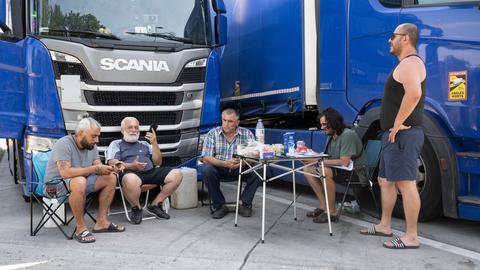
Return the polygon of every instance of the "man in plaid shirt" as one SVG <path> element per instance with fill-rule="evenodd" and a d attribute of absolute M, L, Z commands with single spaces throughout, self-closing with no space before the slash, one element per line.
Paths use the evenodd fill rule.
<path fill-rule="evenodd" d="M 245 128 L 239 127 L 239 115 L 234 109 L 225 109 L 222 113 L 222 125 L 209 131 L 203 145 L 202 155 L 204 163 L 202 170 L 202 178 L 212 199 L 213 205 L 215 210 L 212 215 L 213 218 L 218 219 L 222 218 L 228 213 L 228 209 L 225 205 L 225 199 L 220 188 L 221 179 L 238 177 L 240 162 L 238 158 L 232 158 L 238 144 L 244 144 L 251 140 L 255 139 L 253 133 Z M 240 198 L 243 202 L 239 209 L 239 215 L 249 218 L 252 214 L 252 202 L 257 188 L 260 183 L 260 179 L 253 173 L 242 176 L 242 181 L 247 182 Z"/>

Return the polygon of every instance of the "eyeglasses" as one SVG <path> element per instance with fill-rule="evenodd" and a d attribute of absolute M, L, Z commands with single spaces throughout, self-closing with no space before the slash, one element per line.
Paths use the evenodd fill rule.
<path fill-rule="evenodd" d="M 392 40 L 396 37 L 395 36 L 399 35 L 400 36 L 407 36 L 407 34 L 398 33 L 392 32 L 390 36 L 390 40 Z"/>

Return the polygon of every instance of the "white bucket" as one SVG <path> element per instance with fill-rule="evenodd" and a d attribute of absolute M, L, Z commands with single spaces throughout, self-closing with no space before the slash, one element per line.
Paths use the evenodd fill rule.
<path fill-rule="evenodd" d="M 52 210 L 58 208 L 56 211 L 56 214 L 62 219 L 59 219 L 55 216 L 51 217 L 53 218 L 60 224 L 64 223 L 66 221 L 62 220 L 65 218 L 65 204 L 60 205 L 60 207 L 58 207 L 58 201 L 55 199 L 53 199 L 43 198 L 43 200 L 47 205 L 51 205 L 51 208 Z M 44 227 L 49 228 L 53 228 L 57 226 L 51 218 L 45 223 Z M 45 214 L 45 209 L 43 209 L 43 213 Z"/>
<path fill-rule="evenodd" d="M 181 169 L 183 176 L 182 182 L 177 189 L 171 196 L 171 207 L 178 209 L 183 209 L 194 208 L 198 206 L 198 200 L 197 177 L 197 173 L 196 169 L 184 167 Z"/>

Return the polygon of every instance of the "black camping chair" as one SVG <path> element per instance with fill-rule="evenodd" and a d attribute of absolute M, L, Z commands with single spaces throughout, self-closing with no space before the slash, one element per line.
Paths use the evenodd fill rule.
<path fill-rule="evenodd" d="M 373 180 L 374 173 L 378 165 L 380 154 L 381 146 L 381 142 L 377 140 L 368 140 L 364 150 L 366 155 L 369 177 L 368 181 L 367 186 L 372 197 L 377 212 L 378 218 L 380 214 L 379 206 L 376 199 L 375 195 L 373 191 Z M 341 213 L 342 213 L 346 197 L 349 191 L 351 185 L 365 185 L 358 181 L 358 176 L 357 178 L 354 168 L 350 174 L 349 179 L 346 181 L 347 183 L 346 189 L 343 196 L 338 216 L 340 217 Z"/>

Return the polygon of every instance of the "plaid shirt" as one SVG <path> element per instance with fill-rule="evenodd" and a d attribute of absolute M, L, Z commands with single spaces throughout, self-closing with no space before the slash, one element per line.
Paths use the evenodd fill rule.
<path fill-rule="evenodd" d="M 228 143 L 221 126 L 213 129 L 209 131 L 203 145 L 202 156 L 211 156 L 217 159 L 222 160 L 227 160 L 231 159 L 236 150 L 237 144 L 246 144 L 250 140 L 255 140 L 253 133 L 249 130 L 238 126 L 232 143 Z"/>

